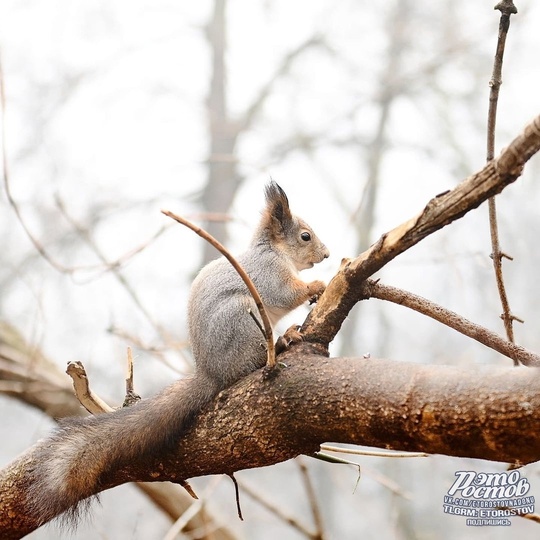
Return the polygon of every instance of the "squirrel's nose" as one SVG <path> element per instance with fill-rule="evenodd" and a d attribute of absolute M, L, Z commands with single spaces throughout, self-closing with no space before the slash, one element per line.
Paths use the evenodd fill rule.
<path fill-rule="evenodd" d="M 329 258 L 330 254 L 328 249 L 325 249 L 325 253 L 324 251 L 323 257 L 324 259 Z"/>

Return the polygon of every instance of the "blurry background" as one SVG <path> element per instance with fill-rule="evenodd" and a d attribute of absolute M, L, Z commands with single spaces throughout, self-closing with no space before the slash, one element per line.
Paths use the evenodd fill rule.
<path fill-rule="evenodd" d="M 429 199 L 484 166 L 488 94 L 499 16 L 490 2 L 366 1 L 225 0 L 190 2 L 127 0 L 72 2 L 65 0 L 2 0 L 0 7 L 0 49 L 6 93 L 5 140 L 11 192 L 21 217 L 10 207 L 4 184 L 0 190 L 0 320 L 16 328 L 36 358 L 42 353 L 63 370 L 69 360 L 83 360 L 95 391 L 115 405 L 122 401 L 126 345 L 135 349 L 137 391 L 147 397 L 192 368 L 185 323 L 186 300 L 191 280 L 202 264 L 217 255 L 191 232 L 171 222 L 159 212 L 164 207 L 199 222 L 238 253 L 246 246 L 263 204 L 263 186 L 272 177 L 287 191 L 293 211 L 307 220 L 330 249 L 332 258 L 305 274 L 329 280 L 343 257 L 355 256 L 386 231 L 417 213 Z M 316 486 L 327 538 L 538 538 L 539 525 L 514 518 L 512 528 L 466 528 L 463 518 L 442 514 L 442 501 L 458 470 L 503 471 L 503 464 L 436 456 L 421 460 L 358 459 L 365 471 L 355 492 L 356 470 L 307 460 Z M 419 293 L 493 330 L 504 332 L 491 262 L 487 210 L 485 206 L 396 259 L 380 275 L 384 282 Z M 405 361 L 469 365 L 482 363 L 510 365 L 511 361 L 434 322 L 399 307 L 373 300 L 357 306 L 333 345 L 332 354 L 384 356 Z M 515 328 L 517 343 L 539 351 L 538 221 L 540 159 L 534 158 L 519 181 L 498 197 L 502 249 L 516 259 L 503 265 L 512 310 L 527 322 Z M 512 20 L 506 51 L 497 128 L 497 154 L 539 111 L 540 6 L 524 0 Z M 162 539 L 171 523 L 130 485 L 104 494 L 90 521 L 62 538 Z M 306 538 L 243 494 L 244 523 L 237 521 L 231 480 L 224 478 L 205 506 L 217 523 L 226 523 L 238 538 Z M 0 380 L 0 422 L 0 465 L 7 463 L 53 427 L 52 419 L 21 401 L 16 388 Z M 313 528 L 299 467 L 291 462 L 262 470 L 239 472 L 238 477 Z M 538 466 L 523 469 L 537 496 L 540 492 Z M 30 536 L 36 539 L 58 538 L 59 530 L 51 527 Z M 374 478 L 377 473 L 400 487 L 392 490 Z M 303 321 L 305 313 L 298 311 L 282 325 Z M 200 493 L 212 478 L 193 481 Z"/>

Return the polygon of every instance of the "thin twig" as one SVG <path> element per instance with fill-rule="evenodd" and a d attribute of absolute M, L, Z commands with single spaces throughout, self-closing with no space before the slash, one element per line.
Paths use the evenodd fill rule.
<path fill-rule="evenodd" d="M 387 489 L 392 493 L 404 499 L 409 501 L 413 500 L 413 494 L 410 492 L 404 489 L 396 482 L 391 478 L 385 475 L 374 469 L 363 467 L 362 470 L 363 475 L 369 477 L 380 485 Z"/>
<path fill-rule="evenodd" d="M 240 498 L 239 486 L 236 478 L 233 473 L 232 473 L 228 475 L 231 479 L 232 480 L 235 491 L 235 497 L 237 509 L 237 513 L 240 520 L 242 521 L 244 520 L 241 507 Z"/>
<path fill-rule="evenodd" d="M 11 192 L 10 176 L 7 158 L 6 139 L 6 101 L 4 79 L 4 74 L 1 56 L 0 58 L 0 103 L 2 111 L 1 118 L 1 128 L 2 150 L 1 148 L 3 167 L 3 176 L 4 186 L 7 198 L 10 205 L 14 211 L 18 220 L 26 235 L 40 255 L 55 269 L 63 273 L 70 271 L 50 256 L 41 243 L 33 234 L 23 218 L 21 211 Z"/>
<path fill-rule="evenodd" d="M 399 458 L 429 457 L 429 454 L 421 452 L 410 452 L 370 451 L 358 449 L 353 449 L 340 447 L 336 447 L 331 445 L 324 444 L 320 446 L 322 451 L 328 451 L 342 453 L 372 457 Z"/>
<path fill-rule="evenodd" d="M 222 477 L 215 477 L 213 480 L 204 491 L 203 495 L 190 505 L 187 509 L 175 522 L 168 531 L 162 540 L 175 540 L 187 525 L 204 507 L 207 500 L 215 490 L 222 479 Z"/>
<path fill-rule="evenodd" d="M 367 279 L 358 289 L 358 296 L 364 299 L 373 298 L 389 301 L 409 308 L 433 319 L 473 339 L 513 360 L 515 364 L 521 363 L 528 366 L 540 366 L 540 356 L 518 345 L 506 340 L 497 334 L 480 325 L 472 322 L 452 311 L 422 297 L 395 287 L 382 284 L 376 280 Z"/>
<path fill-rule="evenodd" d="M 518 517 L 519 517 L 533 521 L 537 523 L 540 523 L 540 514 L 536 513 L 531 513 L 529 514 L 519 514 Z"/>
<path fill-rule="evenodd" d="M 495 145 L 495 132 L 499 92 L 502 81 L 502 68 L 506 38 L 510 23 L 510 16 L 518 12 L 511 0 L 503 0 L 495 6 L 501 13 L 496 51 L 491 79 L 489 83 L 490 87 L 487 133 L 487 161 L 494 159 Z M 503 321 L 507 337 L 510 342 L 514 343 L 513 321 L 518 319 L 512 315 L 505 287 L 502 266 L 502 258 L 513 259 L 501 251 L 499 239 L 495 197 L 491 197 L 488 202 L 490 231 L 492 251 L 491 256 L 493 263 L 496 281 L 503 312 L 501 316 Z M 518 362 L 514 357 L 514 364 L 518 366 Z"/>
<path fill-rule="evenodd" d="M 189 228 L 217 249 L 231 264 L 244 282 L 253 298 L 260 314 L 264 329 L 263 334 L 266 340 L 267 346 L 267 367 L 272 368 L 276 365 L 273 335 L 271 324 L 258 291 L 252 281 L 239 263 L 222 244 L 205 230 L 182 217 L 167 210 L 160 210 L 163 214 L 173 219 L 179 223 Z"/>
<path fill-rule="evenodd" d="M 312 532 L 309 528 L 297 520 L 293 515 L 289 514 L 283 509 L 275 505 L 276 504 L 265 497 L 258 491 L 253 488 L 243 480 L 237 480 L 241 489 L 244 492 L 255 501 L 265 508 L 277 518 L 286 523 L 294 528 L 300 533 L 312 540 L 316 540 L 316 533 Z"/>
<path fill-rule="evenodd" d="M 494 159 L 495 141 L 495 131 L 499 91 L 502 84 L 502 69 L 506 39 L 510 23 L 510 15 L 517 14 L 517 10 L 514 5 L 512 0 L 503 0 L 494 7 L 495 10 L 500 10 L 501 14 L 499 25 L 499 29 L 497 45 L 492 74 L 489 84 L 490 88 L 487 136 L 487 161 Z"/>
<path fill-rule="evenodd" d="M 318 35 L 312 36 L 292 50 L 283 58 L 280 65 L 276 71 L 271 76 L 262 87 L 258 94 L 245 113 L 240 122 L 240 128 L 245 130 L 250 127 L 255 117 L 262 108 L 277 83 L 279 83 L 282 77 L 289 72 L 291 67 L 296 59 L 307 50 L 313 47 L 325 45 L 322 37 Z"/>
<path fill-rule="evenodd" d="M 315 490 L 306 464 L 300 455 L 296 461 L 297 465 L 299 466 L 304 486 L 306 492 L 310 507 L 314 523 L 316 528 L 315 539 L 320 540 L 324 540 L 324 531 L 322 517 Z"/>
<path fill-rule="evenodd" d="M 258 327 L 263 335 L 264 337 L 265 333 L 264 329 L 263 327 L 258 319 L 252 309 L 248 309 L 248 312 L 250 316 Z"/>
<path fill-rule="evenodd" d="M 141 400 L 141 396 L 136 393 L 134 389 L 134 365 L 131 347 L 127 347 L 127 376 L 125 382 L 125 397 L 122 407 L 130 406 L 136 403 Z"/>
<path fill-rule="evenodd" d="M 67 367 L 66 372 L 73 380 L 73 385 L 76 397 L 84 408 L 90 413 L 94 415 L 113 411 L 115 410 L 111 407 L 90 389 L 88 378 L 84 367 L 82 363 L 78 361 L 74 362 L 69 362 Z"/>
<path fill-rule="evenodd" d="M 55 202 L 65 218 L 86 243 L 107 269 L 111 271 L 118 281 L 123 287 L 134 303 L 150 324 L 165 342 L 169 340 L 165 332 L 155 320 L 139 298 L 134 288 L 116 264 L 112 264 L 98 245 L 89 230 L 70 215 L 61 198 L 57 197 Z"/>
<path fill-rule="evenodd" d="M 112 325 L 107 328 L 107 332 L 128 342 L 135 346 L 139 349 L 155 355 L 162 355 L 170 350 L 183 349 L 187 348 L 189 345 L 188 341 L 175 341 L 171 343 L 167 343 L 166 345 L 155 345 L 146 343 L 136 335 L 131 334 L 127 331 L 115 325 Z M 171 365 L 171 367 L 180 373 L 180 370 Z"/>
<path fill-rule="evenodd" d="M 126 394 L 134 392 L 134 369 L 132 351 L 130 347 L 127 347 L 127 366 L 126 389 Z"/>
<path fill-rule="evenodd" d="M 341 464 L 353 466 L 358 470 L 358 476 L 354 490 L 355 492 L 363 474 L 365 474 L 372 478 L 381 485 L 391 491 L 395 494 L 409 500 L 412 500 L 412 495 L 408 492 L 404 491 L 396 482 L 384 475 L 374 470 L 364 467 L 359 464 L 349 460 L 345 460 L 322 452 L 317 452 L 311 457 L 333 464 Z M 388 457 L 391 455 L 389 452 L 383 457 Z M 408 453 L 413 457 L 413 453 Z M 418 453 L 419 457 L 422 453 Z"/>

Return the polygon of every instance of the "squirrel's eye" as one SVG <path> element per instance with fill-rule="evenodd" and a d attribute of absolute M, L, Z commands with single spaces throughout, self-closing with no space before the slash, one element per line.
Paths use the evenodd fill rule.
<path fill-rule="evenodd" d="M 300 235 L 302 240 L 307 242 L 311 240 L 311 236 L 310 233 L 306 232 L 304 232 Z"/>

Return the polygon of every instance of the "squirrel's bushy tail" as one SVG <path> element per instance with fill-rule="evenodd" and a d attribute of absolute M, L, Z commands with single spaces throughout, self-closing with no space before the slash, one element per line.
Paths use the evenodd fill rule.
<path fill-rule="evenodd" d="M 197 412 L 220 391 L 211 380 L 197 376 L 179 381 L 156 396 L 126 408 L 92 417 L 80 419 L 71 419 L 61 422 L 60 426 L 49 438 L 42 441 L 37 456 L 32 482 L 28 489 L 28 511 L 34 514 L 41 525 L 66 511 L 64 517 L 69 521 L 74 522 L 88 498 L 100 491 L 100 484 L 104 473 L 131 461 L 153 456 L 173 447 Z"/>

